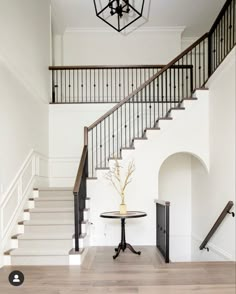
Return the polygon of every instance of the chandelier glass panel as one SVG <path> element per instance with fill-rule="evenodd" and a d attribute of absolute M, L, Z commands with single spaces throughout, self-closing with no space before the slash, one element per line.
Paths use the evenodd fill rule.
<path fill-rule="evenodd" d="M 145 0 L 94 0 L 95 11 L 97 16 L 106 23 L 117 31 L 120 32 L 126 28 L 137 20 L 142 17 L 143 9 Z"/>

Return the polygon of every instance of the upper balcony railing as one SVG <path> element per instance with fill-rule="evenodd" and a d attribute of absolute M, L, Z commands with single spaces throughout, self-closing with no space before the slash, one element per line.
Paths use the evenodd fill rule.
<path fill-rule="evenodd" d="M 155 65 L 107 66 L 102 65 L 98 66 L 54 66 L 48 67 L 52 74 L 51 78 L 52 82 L 52 98 L 51 103 L 55 104 L 72 103 L 117 103 L 133 91 L 161 69 L 165 65 Z"/>

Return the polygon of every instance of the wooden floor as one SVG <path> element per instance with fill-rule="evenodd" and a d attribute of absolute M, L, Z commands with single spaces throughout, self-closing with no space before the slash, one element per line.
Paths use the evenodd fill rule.
<path fill-rule="evenodd" d="M 0 270 L 0 294 L 20 293 L 29 294 L 52 294 L 71 293 L 75 294 L 80 293 L 89 293 L 96 294 L 105 293 L 130 294 L 134 293 L 145 294 L 189 294 L 193 293 L 198 294 L 236 294 L 235 281 L 235 263 L 230 262 L 186 263 L 180 263 L 164 264 L 154 247 L 141 247 L 142 252 L 141 256 L 135 255 L 128 250 L 120 255 L 116 260 L 112 260 L 113 248 L 109 247 L 95 247 L 90 249 L 87 255 L 83 266 L 39 267 L 26 266 L 10 267 L 5 267 Z M 23 272 L 25 276 L 24 284 L 18 287 L 11 286 L 8 281 L 8 275 L 13 270 L 19 270 Z"/>

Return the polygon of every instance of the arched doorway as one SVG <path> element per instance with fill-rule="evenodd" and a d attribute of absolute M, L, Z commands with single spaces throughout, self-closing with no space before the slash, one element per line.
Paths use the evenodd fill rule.
<path fill-rule="evenodd" d="M 170 201 L 170 261 L 191 261 L 192 235 L 192 205 L 193 207 L 192 198 L 193 193 L 192 186 L 192 165 L 196 160 L 206 173 L 206 167 L 203 161 L 193 154 L 184 152 L 180 152 L 171 155 L 165 159 L 161 166 L 159 171 L 158 188 L 158 198 L 161 200 Z"/>

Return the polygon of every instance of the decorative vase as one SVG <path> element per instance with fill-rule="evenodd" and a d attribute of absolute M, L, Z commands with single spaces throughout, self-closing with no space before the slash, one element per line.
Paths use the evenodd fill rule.
<path fill-rule="evenodd" d="M 120 206 L 120 214 L 126 214 L 127 212 L 126 204 L 125 203 L 121 203 Z"/>

